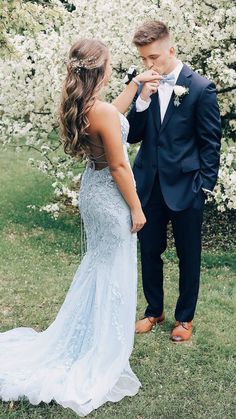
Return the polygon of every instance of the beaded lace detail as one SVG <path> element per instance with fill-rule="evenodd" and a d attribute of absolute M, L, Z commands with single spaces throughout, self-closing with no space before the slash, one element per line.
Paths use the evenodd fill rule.
<path fill-rule="evenodd" d="M 84 224 L 87 241 L 87 250 L 75 274 L 64 301 L 55 319 L 45 331 L 38 332 L 29 327 L 19 327 L 0 334 L 0 397 L 3 401 L 14 400 L 25 397 L 33 404 L 38 404 L 42 401 L 48 403 L 53 399 L 64 407 L 72 408 L 79 416 L 84 416 L 108 401 L 116 402 L 127 395 L 131 396 L 136 394 L 141 384 L 130 367 L 129 360 L 133 347 L 137 294 L 137 271 L 136 234 L 131 233 L 131 220 L 129 208 L 117 187 L 107 166 L 101 170 L 96 170 L 88 163 L 83 175 L 79 195 L 79 205 Z M 128 162 L 126 143 L 129 126 L 125 117 L 120 115 L 122 134 L 125 155 Z"/>

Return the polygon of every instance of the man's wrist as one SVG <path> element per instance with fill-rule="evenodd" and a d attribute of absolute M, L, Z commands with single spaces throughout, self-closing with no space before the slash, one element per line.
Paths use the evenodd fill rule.
<path fill-rule="evenodd" d="M 151 100 L 150 98 L 148 102 L 141 99 L 140 95 L 139 95 L 136 101 L 136 111 L 138 112 L 142 112 L 146 110 L 149 106 L 151 102 Z"/>
<path fill-rule="evenodd" d="M 144 101 L 148 103 L 151 101 L 150 96 L 143 96 L 141 91 L 140 96 L 140 98 Z"/>

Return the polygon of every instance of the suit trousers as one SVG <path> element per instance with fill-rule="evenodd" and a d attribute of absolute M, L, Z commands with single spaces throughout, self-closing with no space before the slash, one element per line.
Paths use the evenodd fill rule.
<path fill-rule="evenodd" d="M 175 319 L 179 321 L 188 322 L 192 320 L 194 316 L 199 291 L 201 256 L 201 232 L 205 197 L 205 193 L 200 189 L 196 195 L 190 207 L 180 211 L 173 211 L 165 203 L 161 189 L 159 180 L 159 176 L 157 173 L 151 195 L 147 204 L 143 209 L 147 220 L 145 225 L 138 234 L 141 252 L 142 276 L 144 294 L 148 304 L 144 315 L 157 317 L 160 316 L 164 309 L 163 268 L 163 261 L 161 257 L 167 246 L 167 224 L 171 220 L 176 250 L 179 261 L 179 295 L 175 310 Z"/>

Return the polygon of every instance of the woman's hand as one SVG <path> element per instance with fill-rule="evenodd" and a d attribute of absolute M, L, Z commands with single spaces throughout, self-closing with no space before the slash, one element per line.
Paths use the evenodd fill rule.
<path fill-rule="evenodd" d="M 143 83 L 142 91 L 141 91 L 140 95 L 143 100 L 148 102 L 150 100 L 150 96 L 155 93 L 156 93 L 159 86 L 159 80 L 163 77 L 160 74 L 153 70 L 148 70 L 144 72 L 135 77 L 140 83 Z"/>
<path fill-rule="evenodd" d="M 154 86 L 150 85 L 150 89 L 153 89 L 153 91 L 150 91 L 150 95 L 155 92 L 157 88 L 157 84 L 160 78 L 161 78 L 159 74 L 153 70 L 148 70 L 133 78 L 134 83 L 130 83 L 126 85 L 124 89 L 112 103 L 116 108 L 119 112 L 124 114 L 132 103 L 136 93 L 137 93 L 137 85 L 139 85 L 139 83 L 144 83 L 144 87 L 147 82 L 154 83 Z M 144 91 L 144 93 L 147 89 L 147 86 Z M 148 95 L 146 94 L 145 98 Z M 136 79 L 136 84 L 135 82 Z"/>
<path fill-rule="evenodd" d="M 161 78 L 160 74 L 153 70 L 147 70 L 142 73 L 141 73 L 134 78 L 136 79 L 141 83 L 156 81 L 160 80 L 162 77 Z"/>
<path fill-rule="evenodd" d="M 133 210 L 131 210 L 132 226 L 131 232 L 134 233 L 135 233 L 142 229 L 142 228 L 146 222 L 146 219 L 141 207 Z"/>

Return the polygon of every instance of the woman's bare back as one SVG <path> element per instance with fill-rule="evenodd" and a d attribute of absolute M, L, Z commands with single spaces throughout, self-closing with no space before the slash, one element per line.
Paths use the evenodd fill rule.
<path fill-rule="evenodd" d="M 104 168 L 108 165 L 105 151 L 101 136 L 98 133 L 97 126 L 98 116 L 96 112 L 100 104 L 100 101 L 96 101 L 95 103 L 88 113 L 88 117 L 90 125 L 87 129 L 88 136 L 86 141 L 90 150 L 90 154 L 88 156 L 89 159 L 94 165 L 95 170 L 100 170 Z"/>

